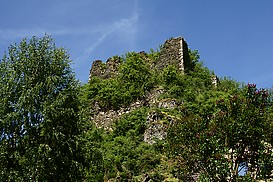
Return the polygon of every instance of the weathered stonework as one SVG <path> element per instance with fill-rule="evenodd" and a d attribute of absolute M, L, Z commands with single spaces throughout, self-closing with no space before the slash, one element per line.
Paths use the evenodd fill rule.
<path fill-rule="evenodd" d="M 177 103 L 176 99 L 163 99 L 159 100 L 159 96 L 166 92 L 161 88 L 157 88 L 146 94 L 146 99 L 138 100 L 127 107 L 122 107 L 118 110 L 101 111 L 98 107 L 94 115 L 93 113 L 92 119 L 98 128 L 102 128 L 101 127 L 109 131 L 112 131 L 112 127 L 114 122 L 119 119 L 126 114 L 130 113 L 136 109 L 144 106 L 148 106 L 150 108 L 169 109 L 173 109 L 177 107 L 182 103 Z M 167 134 L 167 129 L 169 125 L 177 119 L 170 116 L 163 112 L 151 111 L 148 115 L 146 120 L 146 124 L 147 128 L 144 134 L 144 141 L 150 144 L 156 143 L 156 140 L 162 140 L 166 138 Z"/>
<path fill-rule="evenodd" d="M 101 109 L 96 102 L 92 107 L 92 120 L 96 125 L 98 127 L 111 131 L 114 122 L 119 119 L 125 114 L 127 114 L 133 111 L 138 108 L 145 106 L 149 107 L 152 110 L 156 109 L 163 110 L 174 109 L 184 103 L 179 103 L 174 99 L 169 98 L 165 99 L 159 99 L 161 95 L 165 93 L 165 89 L 158 87 L 145 94 L 142 98 L 132 103 L 126 107 L 122 107 L 117 110 L 107 110 Z M 151 69 L 156 69 L 160 71 L 170 65 L 177 67 L 182 73 L 186 73 L 194 68 L 191 64 L 190 58 L 188 50 L 188 46 L 185 40 L 181 36 L 176 38 L 172 38 L 166 41 L 161 49 L 160 54 L 158 60 L 150 65 Z M 148 143 L 152 144 L 159 140 L 166 138 L 167 134 L 167 127 L 173 122 L 178 119 L 168 115 L 161 112 L 153 111 L 148 114 L 146 121 L 146 129 L 144 135 L 144 141 Z M 121 63 L 121 58 L 116 56 L 117 57 L 109 58 L 104 64 L 101 60 L 97 60 L 93 62 L 92 67 L 90 71 L 89 79 L 95 76 L 103 79 L 107 79 L 118 75 L 118 70 Z M 143 59 L 149 62 L 149 58 L 147 54 L 143 51 L 139 52 L 139 53 Z M 217 86 L 219 80 L 217 76 L 213 76 L 211 79 L 213 85 Z"/>
<path fill-rule="evenodd" d="M 160 53 L 159 59 L 156 66 L 159 70 L 162 70 L 169 65 L 173 65 L 179 68 L 183 73 L 188 71 L 190 68 L 190 60 L 188 50 L 188 46 L 185 40 L 181 37 L 176 37 L 178 38 L 172 38 L 166 41 L 163 46 Z"/>
<path fill-rule="evenodd" d="M 89 81 L 92 77 L 96 76 L 100 78 L 101 78 L 105 79 L 110 78 L 117 75 L 119 66 L 121 62 L 121 61 L 120 57 L 112 57 L 107 60 L 106 63 L 104 63 L 100 60 L 95 60 L 92 64 L 92 65 L 89 76 Z"/>
<path fill-rule="evenodd" d="M 178 119 L 171 115 L 162 111 L 153 111 L 149 113 L 147 117 L 146 124 L 147 127 L 144 134 L 144 141 L 150 144 L 152 144 L 156 142 L 158 140 L 162 140 L 166 138 L 167 136 L 167 131 L 170 126 Z M 172 103 L 171 105 L 167 105 L 169 104 L 163 102 L 162 106 L 163 105 L 165 105 L 167 109 L 173 108 Z"/>
<path fill-rule="evenodd" d="M 99 106 L 95 104 L 93 108 L 93 110 L 94 114 L 91 117 L 92 121 L 93 120 L 97 127 L 102 127 L 108 130 L 112 130 L 112 124 L 118 119 L 125 114 L 127 114 L 135 110 L 136 109 L 141 107 L 145 105 L 145 106 L 154 107 L 158 105 L 160 105 L 158 99 L 159 96 L 165 92 L 162 88 L 156 88 L 150 92 L 146 94 L 145 98 L 141 100 L 138 100 L 132 103 L 127 107 L 122 107 L 117 110 L 113 110 L 103 111 L 99 108 Z"/>
<path fill-rule="evenodd" d="M 181 37 L 176 37 L 178 38 L 172 38 L 166 41 L 163 46 L 160 52 L 160 55 L 158 61 L 153 65 L 152 66 L 158 68 L 156 69 L 162 70 L 169 65 L 173 65 L 178 67 L 180 71 L 184 73 L 191 69 L 190 59 L 188 51 L 188 46 L 185 40 Z M 93 77 L 95 76 L 106 79 L 117 75 L 118 69 L 121 62 L 121 61 L 120 57 L 116 56 L 116 57 L 109 58 L 106 62 L 107 63 L 104 63 L 100 60 L 95 60 L 92 64 L 92 65 L 89 76 L 89 80 Z M 148 59 L 147 54 L 143 51 L 139 52 L 139 54 L 145 59 L 143 60 Z"/>
<path fill-rule="evenodd" d="M 97 127 L 102 127 L 111 132 L 113 123 L 124 115 L 133 111 L 138 108 L 145 106 L 143 105 L 153 108 L 173 109 L 179 104 L 173 99 L 167 99 L 159 100 L 160 95 L 164 94 L 165 90 L 161 88 L 156 88 L 151 91 L 147 93 L 143 98 L 132 103 L 127 107 L 122 107 L 117 110 L 110 110 L 106 111 L 101 109 L 98 104 L 94 104 L 91 117 Z M 173 65 L 178 67 L 182 72 L 186 72 L 189 68 L 187 68 L 190 62 L 189 57 L 187 44 L 182 37 L 178 37 L 167 40 L 161 50 L 159 58 L 155 65 L 151 65 L 151 69 L 158 68 L 156 69 L 162 70 L 169 65 Z M 144 141 L 151 144 L 158 140 L 164 139 L 167 135 L 166 125 L 164 124 L 162 118 L 167 119 L 160 113 L 153 112 L 149 113 L 146 121 L 147 127 L 144 136 Z M 100 59 L 93 62 L 92 67 L 90 71 L 89 79 L 95 76 L 100 78 L 107 79 L 117 75 L 119 66 L 122 60 L 118 57 L 108 58 L 107 63 L 103 63 Z M 149 59 L 147 55 L 144 51 L 137 53 L 142 56 L 144 60 Z"/>
<path fill-rule="evenodd" d="M 166 99 L 161 100 L 158 102 L 158 106 L 156 107 L 160 108 L 171 109 L 177 108 L 178 104 L 176 100 L 174 99 L 168 98 Z"/>
<path fill-rule="evenodd" d="M 144 137 L 144 141 L 150 144 L 152 144 L 156 142 L 156 140 L 162 140 L 166 138 L 167 134 L 166 124 L 165 126 L 164 124 L 164 120 L 162 120 L 163 118 L 162 114 L 159 113 L 154 111 L 154 112 L 149 113 L 146 121 L 146 125 L 148 126 L 146 130 L 145 129 Z"/>
<path fill-rule="evenodd" d="M 97 60 L 93 61 L 90 72 L 89 76 L 89 80 L 93 77 L 95 76 L 100 77 L 102 77 L 103 73 L 104 75 L 105 69 L 105 64 L 100 60 Z"/>
<path fill-rule="evenodd" d="M 127 114 L 138 108 L 142 107 L 143 106 L 145 101 L 136 101 L 129 106 L 127 107 L 123 107 L 118 110 L 117 110 L 99 111 L 94 114 L 91 118 L 95 123 L 97 127 L 101 128 L 101 127 L 107 130 L 112 130 L 112 126 L 115 121 L 120 118 L 125 114 Z"/>
<path fill-rule="evenodd" d="M 212 86 L 213 84 L 216 88 L 217 86 L 218 85 L 220 81 L 218 77 L 215 75 L 214 74 L 211 78 Z"/>

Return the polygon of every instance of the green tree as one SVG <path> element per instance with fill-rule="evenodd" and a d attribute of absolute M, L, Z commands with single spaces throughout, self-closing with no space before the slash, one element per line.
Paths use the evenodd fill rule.
<path fill-rule="evenodd" d="M 239 165 L 246 164 L 248 168 L 248 177 L 254 180 L 260 178 L 267 178 L 271 175 L 272 167 L 271 140 L 272 133 L 270 128 L 271 122 L 271 118 L 269 112 L 270 100 L 267 91 L 263 89 L 257 89 L 255 84 L 249 84 L 246 88 L 232 97 L 220 99 L 216 102 L 213 114 L 207 115 L 204 113 L 197 115 L 186 115 L 182 118 L 182 122 L 177 122 L 175 126 L 170 129 L 169 136 L 170 147 L 171 154 L 184 164 L 182 172 L 183 176 L 191 177 L 195 173 L 202 173 L 210 179 L 214 181 L 225 181 L 227 180 L 234 181 L 238 179 Z"/>
<path fill-rule="evenodd" d="M 113 109 L 117 109 L 122 106 L 126 106 L 128 105 L 137 99 L 142 97 L 154 86 L 155 82 L 154 76 L 154 72 L 150 70 L 148 62 L 149 61 L 147 56 L 139 53 L 132 52 L 125 55 L 123 61 L 119 67 L 119 73 L 117 77 L 112 77 L 107 79 L 103 79 L 98 77 L 93 77 L 90 79 L 88 84 L 84 86 L 86 91 L 85 96 L 89 101 L 92 105 L 98 104 L 102 110 L 106 110 Z"/>
<path fill-rule="evenodd" d="M 126 55 L 126 59 L 124 63 L 121 66 L 120 71 L 120 75 L 119 80 L 122 85 L 124 85 L 125 89 L 129 91 L 130 92 L 126 95 L 130 95 L 131 99 L 128 99 L 131 101 L 136 100 L 135 99 L 144 95 L 146 91 L 148 91 L 153 87 L 154 83 L 151 70 L 149 68 L 148 61 L 140 54 L 136 53 L 132 52 L 134 53 L 129 53 Z"/>
<path fill-rule="evenodd" d="M 0 126 L 0 181 L 74 181 L 81 178 L 80 170 L 81 166 L 78 160 L 78 141 L 77 137 L 80 133 L 79 126 L 79 105 L 77 97 L 78 88 L 78 84 L 70 67 L 71 62 L 67 53 L 64 49 L 56 47 L 51 37 L 47 35 L 42 38 L 23 39 L 19 45 L 11 45 L 7 54 L 3 58 L 0 63 Z"/>

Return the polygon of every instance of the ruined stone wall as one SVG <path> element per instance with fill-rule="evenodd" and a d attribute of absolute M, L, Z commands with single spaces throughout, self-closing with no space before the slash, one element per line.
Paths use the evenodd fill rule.
<path fill-rule="evenodd" d="M 177 119 L 163 113 L 155 111 L 157 107 L 158 108 L 169 109 L 173 109 L 177 107 L 183 103 L 178 103 L 173 99 L 159 99 L 161 95 L 165 92 L 163 88 L 155 88 L 143 97 L 143 98 L 132 103 L 127 107 L 123 107 L 116 110 L 110 110 L 106 111 L 99 108 L 99 106 L 95 104 L 92 108 L 93 108 L 92 115 L 92 120 L 98 127 L 102 127 L 108 130 L 112 130 L 113 123 L 124 115 L 133 111 L 138 108 L 145 106 L 152 108 L 151 112 L 147 115 L 146 123 L 147 127 L 144 134 L 144 141 L 151 144 L 158 140 L 164 139 L 167 135 L 166 131 L 169 124 Z M 185 40 L 181 36 L 176 38 L 172 38 L 166 41 L 161 49 L 159 58 L 152 66 L 151 64 L 151 69 L 155 69 L 162 70 L 169 65 L 176 66 L 181 72 L 186 73 L 192 69 L 191 63 L 188 51 L 188 46 Z M 100 60 L 93 61 L 92 67 L 90 71 L 89 79 L 95 76 L 106 79 L 116 76 L 118 74 L 118 70 L 121 63 L 120 57 L 114 57 L 108 59 L 106 63 L 104 63 Z M 219 80 L 216 76 L 212 78 L 212 82 L 216 87 Z M 146 53 L 142 51 L 138 54 L 142 55 L 143 59 L 149 61 Z M 168 121 L 167 125 L 162 121 Z"/>
<path fill-rule="evenodd" d="M 103 73 L 104 75 L 105 69 L 105 64 L 100 60 L 96 60 L 94 61 L 93 61 L 89 75 L 89 80 L 93 77 L 95 76 L 100 77 L 102 77 Z"/>
<path fill-rule="evenodd" d="M 175 118 L 172 116 L 162 111 L 160 111 L 156 109 L 156 110 L 149 112 L 146 121 L 146 129 L 144 135 L 144 141 L 147 143 L 152 144 L 156 142 L 156 140 L 162 140 L 166 138 L 167 136 L 167 131 L 170 126 L 175 122 L 177 118 Z M 175 99 L 162 99 L 164 100 L 159 100 L 156 107 L 154 108 L 163 108 L 167 110 L 176 108 L 179 104 L 177 103 Z"/>
<path fill-rule="evenodd" d="M 167 129 L 176 119 L 166 113 L 158 111 L 156 108 L 173 109 L 178 107 L 179 103 L 177 103 L 175 99 L 159 99 L 160 95 L 164 94 L 165 90 L 161 88 L 154 88 L 151 92 L 147 93 L 146 97 L 144 99 L 135 101 L 131 105 L 126 107 L 122 107 L 118 110 L 99 111 L 99 109 L 93 114 L 92 119 L 98 128 L 103 128 L 108 131 L 112 131 L 113 123 L 126 114 L 128 114 L 135 110 L 144 106 L 152 108 L 148 115 L 146 119 L 146 129 L 144 135 L 144 141 L 150 144 L 154 143 L 158 140 L 162 140 L 166 138 L 167 134 Z"/>
<path fill-rule="evenodd" d="M 112 125 L 114 122 L 125 114 L 127 114 L 133 111 L 138 108 L 145 106 L 154 107 L 158 105 L 159 101 L 158 102 L 158 97 L 165 92 L 162 88 L 156 88 L 151 91 L 152 92 L 147 93 L 145 97 L 141 100 L 138 100 L 132 103 L 128 106 L 126 107 L 122 107 L 117 110 L 111 110 L 105 111 L 100 109 L 98 105 L 93 107 L 93 112 L 95 113 L 91 116 L 93 121 L 94 121 L 97 126 L 98 127 L 102 127 L 108 130 L 111 130 Z"/>
<path fill-rule="evenodd" d="M 110 78 L 117 75 L 118 73 L 118 69 L 121 62 L 121 58 L 116 56 L 116 57 L 109 58 L 106 62 L 107 63 L 104 63 L 100 60 L 95 60 L 92 64 L 89 76 L 89 81 L 92 77 L 96 76 L 105 79 Z"/>
<path fill-rule="evenodd" d="M 185 40 L 181 37 L 176 37 L 178 38 L 172 38 L 166 41 L 163 46 L 161 50 L 159 59 L 156 66 L 159 70 L 162 70 L 169 65 L 173 65 L 178 67 L 182 72 L 186 72 L 189 68 L 190 64 L 190 60 L 188 50 L 188 46 Z"/>
<path fill-rule="evenodd" d="M 182 72 L 186 72 L 191 69 L 190 59 L 188 51 L 188 46 L 185 40 L 181 37 L 176 37 L 178 38 L 172 38 L 166 41 L 163 46 L 160 52 L 159 60 L 155 63 L 154 67 L 160 70 L 162 70 L 169 65 L 173 65 L 179 68 Z M 110 58 L 105 62 L 107 63 L 104 63 L 100 60 L 95 60 L 92 65 L 89 76 L 89 79 L 94 76 L 95 76 L 106 79 L 117 75 L 118 69 L 121 62 L 121 61 L 120 57 L 114 57 Z M 147 59 L 147 54 L 143 51 L 138 54 L 143 55 L 143 59 Z"/>
<path fill-rule="evenodd" d="M 146 93 L 145 97 L 132 103 L 127 107 L 123 107 L 116 110 L 110 110 L 106 111 L 100 109 L 98 105 L 94 104 L 91 118 L 98 127 L 102 127 L 106 129 L 111 131 L 113 123 L 120 118 L 125 114 L 129 113 L 140 107 L 147 106 L 151 108 L 159 108 L 172 109 L 178 106 L 175 100 L 170 99 L 160 100 L 159 98 L 165 91 L 161 88 L 155 88 L 150 93 Z M 172 38 L 166 41 L 163 46 L 161 50 L 159 58 L 155 65 L 151 65 L 151 69 L 157 69 L 162 70 L 169 65 L 173 65 L 178 67 L 182 72 L 185 72 L 190 62 L 189 58 L 187 42 L 181 37 L 176 38 Z M 167 120 L 173 120 L 163 114 L 155 111 L 150 112 L 152 113 L 148 113 L 147 120 L 146 119 L 147 128 L 144 135 L 144 141 L 151 144 L 158 140 L 164 139 L 167 135 L 166 130 L 167 125 L 161 122 L 167 118 Z M 100 59 L 93 62 L 90 72 L 89 79 L 95 76 L 100 78 L 107 79 L 117 75 L 118 73 L 118 69 L 121 63 L 120 57 L 114 57 L 108 59 L 106 63 L 103 63 Z M 146 53 L 143 51 L 139 53 L 143 58 L 144 60 L 149 59 Z"/>

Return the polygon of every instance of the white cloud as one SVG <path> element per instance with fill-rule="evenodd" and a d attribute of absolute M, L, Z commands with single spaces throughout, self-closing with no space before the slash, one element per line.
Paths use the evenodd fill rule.
<path fill-rule="evenodd" d="M 17 39 L 21 39 L 27 37 L 38 36 L 42 36 L 46 34 L 46 33 L 54 36 L 57 35 L 66 35 L 71 34 L 71 31 L 67 30 L 68 29 L 58 30 L 54 30 L 52 31 L 44 29 L 36 28 L 38 29 L 0 29 L 0 40 L 5 40 L 7 41 Z"/>
<path fill-rule="evenodd" d="M 91 45 L 84 50 L 84 53 L 82 57 L 80 57 L 85 59 L 89 57 L 90 55 L 96 48 L 101 42 L 103 42 L 106 37 L 107 37 L 108 33 L 105 33 L 103 34 Z M 78 59 L 80 59 L 79 57 Z"/>
<path fill-rule="evenodd" d="M 87 48 L 86 47 L 85 52 L 84 54 L 88 57 L 96 48 L 99 45 L 111 34 L 115 34 L 113 33 L 119 34 L 125 39 L 129 42 L 131 40 L 133 40 L 136 35 L 137 31 L 137 25 L 138 15 L 134 15 L 130 18 L 126 19 L 122 19 L 112 23 L 112 24 L 106 26 L 103 30 L 101 34 L 94 43 Z"/>
<path fill-rule="evenodd" d="M 138 30 L 138 20 L 139 18 L 137 1 L 134 2 L 136 2 L 132 16 L 128 18 L 123 18 L 118 20 L 111 23 L 105 24 L 104 25 L 97 28 L 94 32 L 100 32 L 100 36 L 98 37 L 94 43 L 87 47 L 84 51 L 83 56 L 77 58 L 76 60 L 78 61 L 87 59 L 92 53 L 109 35 L 114 34 L 118 35 L 121 38 L 130 44 L 134 45 Z"/>
<path fill-rule="evenodd" d="M 124 18 L 119 19 L 115 21 L 109 22 L 104 22 L 101 24 L 93 24 L 85 26 L 79 27 L 65 27 L 53 28 L 49 27 L 45 28 L 41 27 L 36 28 L 16 29 L 0 29 L 0 42 L 8 42 L 10 43 L 26 37 L 37 36 L 42 36 L 46 33 L 53 36 L 67 37 L 77 37 L 78 42 L 82 40 L 81 50 L 83 50 L 79 52 L 80 57 L 75 55 L 76 59 L 75 60 L 79 66 L 84 63 L 91 55 L 96 49 L 100 45 L 110 36 L 116 37 L 127 43 L 129 47 L 134 47 L 134 46 L 138 31 L 138 21 L 139 17 L 138 8 L 138 0 L 135 0 L 134 5 L 131 16 Z"/>
<path fill-rule="evenodd" d="M 42 30 L 33 30 L 23 29 L 19 30 L 11 29 L 0 29 L 0 39 L 3 40 L 7 40 L 21 38 L 26 37 L 30 35 L 37 35 L 37 36 L 41 35 L 42 34 L 40 33 L 45 34 L 40 31 Z"/>

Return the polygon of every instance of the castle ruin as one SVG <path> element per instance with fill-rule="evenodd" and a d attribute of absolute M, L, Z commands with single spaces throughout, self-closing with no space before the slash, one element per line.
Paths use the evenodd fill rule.
<path fill-rule="evenodd" d="M 185 40 L 181 37 L 176 37 L 178 38 L 171 38 L 165 42 L 160 52 L 160 56 L 157 62 L 157 63 L 156 67 L 160 70 L 162 70 L 169 65 L 173 65 L 179 68 L 180 71 L 184 73 L 191 69 L 190 63 L 190 59 L 188 51 L 188 46 Z"/>
<path fill-rule="evenodd" d="M 108 130 L 112 131 L 112 124 L 121 117 L 125 114 L 129 113 L 136 109 L 147 105 L 152 108 L 165 108 L 167 109 L 175 107 L 179 105 L 175 100 L 170 100 L 166 99 L 164 100 L 160 99 L 160 95 L 161 95 L 166 91 L 161 88 L 155 88 L 145 95 L 145 97 L 132 103 L 126 107 L 122 107 L 117 110 L 111 110 L 105 111 L 94 105 L 93 109 L 93 113 L 91 117 L 94 122 L 98 127 L 102 127 Z M 152 65 L 150 65 L 152 69 L 156 69 L 161 71 L 170 65 L 177 67 L 182 73 L 187 73 L 194 68 L 191 63 L 189 53 L 188 46 L 185 40 L 181 37 L 168 39 L 161 48 L 158 60 Z M 164 117 L 171 122 L 174 119 L 161 113 L 151 112 L 153 113 L 148 113 L 147 122 L 147 128 L 144 135 L 144 141 L 151 144 L 155 142 L 155 138 L 156 139 L 160 140 L 166 138 L 166 126 L 159 121 Z M 95 76 L 104 79 L 108 79 L 117 76 L 119 67 L 122 62 L 121 58 L 117 56 L 110 58 L 104 63 L 100 60 L 94 61 L 90 71 L 89 80 Z M 144 51 L 138 52 L 145 60 L 149 61 L 148 55 Z M 215 82 L 216 77 L 211 80 Z M 215 84 L 217 84 L 217 80 Z"/>
<path fill-rule="evenodd" d="M 171 38 L 166 41 L 160 51 L 160 55 L 159 58 L 154 66 L 156 68 L 160 70 L 162 70 L 168 66 L 169 65 L 173 65 L 179 68 L 180 71 L 184 73 L 184 72 L 188 72 L 192 68 L 190 63 L 190 59 L 188 51 L 188 46 L 185 40 L 181 37 L 176 37 L 178 38 Z M 95 60 L 92 64 L 91 71 L 90 69 L 89 79 L 90 79 L 95 76 L 105 79 L 109 78 L 116 75 L 118 71 L 118 68 L 121 63 L 121 58 L 117 56 L 110 58 L 104 63 L 100 60 Z M 142 52 L 138 53 L 146 57 L 146 54 Z"/>

